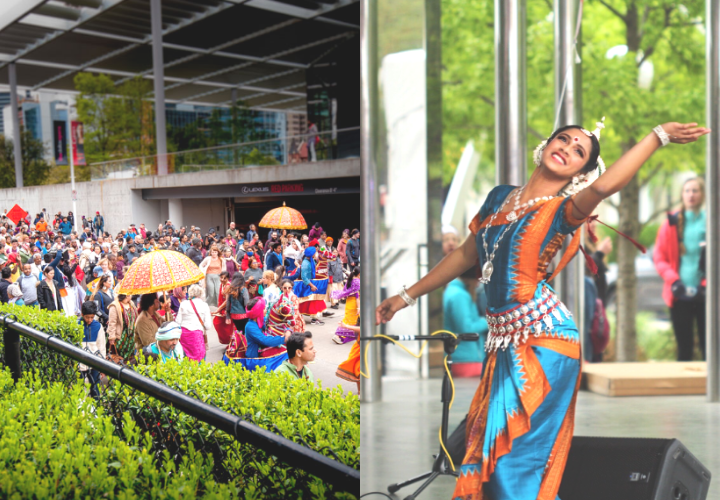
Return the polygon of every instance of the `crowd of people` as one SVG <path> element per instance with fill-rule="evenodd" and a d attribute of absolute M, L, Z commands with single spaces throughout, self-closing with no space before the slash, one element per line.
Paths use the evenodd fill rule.
<path fill-rule="evenodd" d="M 306 365 L 315 357 L 312 336 L 305 326 L 322 324 L 345 302 L 345 314 L 332 340 L 339 345 L 356 340 L 359 308 L 360 250 L 358 229 L 344 230 L 336 245 L 317 222 L 306 232 L 269 229 L 260 231 L 251 223 L 244 232 L 233 221 L 223 233 L 213 226 L 206 232 L 195 226 L 177 228 L 170 219 L 153 230 L 133 224 L 113 236 L 105 230 L 105 219 L 98 211 L 92 219 L 82 216 L 82 231 L 74 231 L 74 213 L 58 214 L 51 218 L 45 209 L 31 220 L 29 216 L 15 224 L 4 216 L 0 228 L 0 302 L 63 312 L 85 326 L 84 346 L 118 363 L 134 364 L 144 357 L 162 362 L 186 359 L 204 361 L 208 346 L 208 333 L 215 329 L 221 344 L 228 345 L 224 361 L 241 363 L 250 370 L 260 366 L 310 379 L 314 378 Z M 162 293 L 128 295 L 118 292 L 126 270 L 146 254 L 159 250 L 179 252 L 194 262 L 205 276 L 201 282 Z M 339 377 L 357 382 L 359 367 L 356 374 L 348 376 L 347 370 L 337 372 Z M 100 375 L 89 372 L 90 384 Z"/>

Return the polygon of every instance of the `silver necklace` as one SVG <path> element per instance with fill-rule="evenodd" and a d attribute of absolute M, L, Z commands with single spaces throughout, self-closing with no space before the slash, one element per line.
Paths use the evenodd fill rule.
<path fill-rule="evenodd" d="M 482 268 L 482 277 L 479 281 L 484 284 L 489 283 L 494 269 L 492 262 L 494 259 L 495 253 L 499 246 L 500 242 L 511 227 L 519 219 L 515 210 L 519 208 L 519 200 L 525 186 L 522 186 L 514 197 L 515 201 L 513 213 L 515 217 L 510 221 L 509 213 L 507 218 L 510 222 L 505 228 L 498 239 L 493 246 L 493 250 L 491 254 L 488 254 L 488 251 L 486 238 L 489 227 L 490 227 L 499 214 L 509 202 L 512 197 L 508 197 L 498 210 L 493 214 L 485 228 L 483 235 L 483 246 L 485 253 L 486 261 Z"/>

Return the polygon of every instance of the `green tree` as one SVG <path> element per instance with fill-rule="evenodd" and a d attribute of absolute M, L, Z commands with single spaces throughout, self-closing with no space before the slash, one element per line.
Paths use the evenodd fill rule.
<path fill-rule="evenodd" d="M 121 107 L 121 100 L 115 96 L 117 91 L 112 79 L 104 74 L 94 75 L 90 73 L 78 73 L 74 79 L 74 86 L 80 93 L 76 101 L 79 121 L 83 121 L 85 134 L 85 155 L 88 163 L 110 160 L 118 150 L 121 134 L 121 124 L 118 118 Z"/>
<path fill-rule="evenodd" d="M 702 30 L 704 2 L 697 0 L 682 3 L 668 0 L 590 0 L 584 7 L 581 53 L 583 125 L 588 128 L 605 115 L 607 119 L 601 142 L 603 158 L 609 166 L 658 124 L 670 121 L 703 121 L 705 101 L 705 38 Z M 488 180 L 494 177 L 494 17 L 493 3 L 480 0 L 443 0 L 443 106 L 444 182 L 450 183 L 466 142 L 471 138 L 482 155 L 481 172 Z M 554 123 L 554 43 L 551 2 L 527 2 L 527 64 L 528 164 L 532 171 L 531 153 L 539 141 L 551 134 Z M 619 202 L 605 200 L 618 210 L 620 230 L 636 239 L 644 228 L 669 207 L 662 207 L 645 221 L 639 221 L 639 191 L 645 186 L 668 187 L 674 171 L 704 172 L 704 140 L 689 146 L 664 148 L 655 155 L 619 196 Z M 619 267 L 618 294 L 618 360 L 629 361 L 636 357 L 636 289 L 634 259 L 638 252 L 632 244 L 621 238 L 616 248 Z M 654 71 L 648 79 L 650 63 Z"/>
<path fill-rule="evenodd" d="M 75 76 L 74 83 L 76 88 L 80 93 L 77 100 L 78 119 L 85 124 L 85 153 L 88 164 L 115 159 L 151 155 L 155 153 L 154 121 L 153 106 L 147 99 L 151 90 L 151 85 L 147 80 L 137 77 L 117 87 L 111 78 L 103 74 L 95 75 L 88 73 L 80 73 Z"/>
<path fill-rule="evenodd" d="M 34 139 L 29 131 L 23 131 L 21 135 L 21 149 L 23 173 L 23 182 L 24 186 L 31 186 L 44 184 L 50 173 L 52 166 L 44 158 L 46 152 L 42 140 Z M 14 161 L 14 150 L 13 141 L 0 135 L 0 188 L 14 188 L 16 185 L 16 181 Z"/>
<path fill-rule="evenodd" d="M 586 5 L 586 16 L 583 28 L 583 94 L 585 122 L 591 123 L 603 116 L 608 117 L 602 140 L 603 157 L 608 165 L 633 146 L 658 124 L 673 121 L 704 121 L 705 93 L 705 36 L 701 30 L 704 2 L 697 0 L 682 2 L 651 0 L 595 0 Z M 620 230 L 637 240 L 643 228 L 669 207 L 663 207 L 645 221 L 639 219 L 639 189 L 649 184 L 660 185 L 667 184 L 673 172 L 692 171 L 704 172 L 705 142 L 701 142 L 681 147 L 673 146 L 660 150 L 620 193 L 619 203 L 607 200 L 618 212 Z M 637 357 L 636 303 L 637 292 L 635 266 L 636 248 L 627 240 L 620 238 L 617 246 L 618 274 L 617 296 L 618 314 L 617 361 L 633 361 Z M 612 58 L 609 49 L 625 45 L 627 53 Z M 654 75 L 649 79 L 649 63 L 653 68 Z"/>

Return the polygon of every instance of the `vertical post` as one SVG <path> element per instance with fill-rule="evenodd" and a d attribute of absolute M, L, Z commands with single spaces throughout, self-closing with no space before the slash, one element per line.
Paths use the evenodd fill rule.
<path fill-rule="evenodd" d="M 164 175 L 168 174 L 167 161 L 166 126 L 164 82 L 164 65 L 162 41 L 162 13 L 161 0 L 150 0 L 151 12 L 151 22 L 154 88 L 157 158 L 157 175 Z"/>
<path fill-rule="evenodd" d="M 526 50 L 525 33 L 526 15 L 525 0 L 495 0 L 495 98 L 496 135 L 495 139 L 496 151 L 496 184 L 524 185 L 527 175 L 526 133 L 527 127 L 526 98 Z"/>
<path fill-rule="evenodd" d="M 442 49 L 441 0 L 425 0 L 425 32 L 424 41 L 426 56 L 426 101 L 427 181 L 427 237 L 426 256 L 427 270 L 435 267 L 443 258 L 442 245 L 441 216 L 444 200 L 442 180 L 443 162 L 442 136 L 443 132 L 442 99 Z M 427 307 L 427 329 L 431 332 L 443 329 L 443 289 L 438 289 L 428 294 L 425 303 Z M 431 343 L 430 349 L 424 354 L 420 364 L 420 374 L 428 373 L 427 367 L 431 364 L 441 365 L 443 353 L 441 345 Z"/>
<path fill-rule="evenodd" d="M 720 263 L 717 256 L 720 251 L 720 198 L 718 194 L 720 187 L 720 107 L 720 7 L 716 0 L 706 0 L 706 114 L 707 126 L 713 130 L 707 140 L 706 183 L 706 205 L 707 225 L 706 268 L 707 272 L 706 305 L 707 398 L 707 402 L 720 402 Z"/>
<path fill-rule="evenodd" d="M 380 227 L 378 218 L 379 210 L 377 170 L 375 152 L 378 115 L 378 101 L 377 20 L 377 0 L 362 0 L 360 22 L 361 52 L 361 98 L 360 102 L 361 154 L 361 263 L 365 280 L 361 281 L 361 337 L 372 337 L 375 333 L 375 308 L 379 302 L 379 240 L 372 235 L 377 235 Z M 360 394 L 362 402 L 377 402 L 382 398 L 380 342 L 371 342 L 366 367 L 361 359 L 361 367 L 371 377 L 362 381 Z M 361 352 L 365 350 L 365 343 L 361 342 Z"/>
<path fill-rule="evenodd" d="M 581 81 L 581 70 L 576 61 L 576 54 L 574 44 L 579 4 L 579 0 L 554 0 L 555 78 L 555 114 L 559 117 L 557 127 L 574 124 L 582 124 Z M 557 288 L 561 298 L 573 315 L 580 334 L 582 353 L 591 347 L 587 344 L 584 329 L 584 298 L 585 260 L 579 255 L 558 275 Z M 567 250 L 569 238 L 562 247 Z M 577 231 L 583 231 L 582 227 Z"/>
<path fill-rule="evenodd" d="M 6 326 L 6 328 L 3 334 L 5 364 L 10 370 L 14 381 L 17 382 L 21 377 L 20 337 L 19 333 Z"/>
<path fill-rule="evenodd" d="M 13 143 L 14 159 L 16 182 L 16 188 L 21 188 L 24 186 L 23 175 L 21 142 L 21 136 L 22 132 L 20 128 L 18 113 L 17 82 L 15 62 L 8 64 L 9 83 L 11 96 L 11 111 L 14 134 L 13 135 Z"/>
<path fill-rule="evenodd" d="M 231 88 L 231 140 L 232 144 L 236 144 L 241 141 L 238 141 L 237 132 L 237 121 L 238 117 L 237 110 L 237 88 Z M 234 165 L 238 165 L 238 152 L 237 147 L 233 147 L 233 161 Z"/>
<path fill-rule="evenodd" d="M 76 188 L 75 182 L 74 161 L 74 150 L 73 146 L 74 140 L 74 135 L 72 127 L 71 110 L 71 106 L 68 104 L 69 134 L 68 133 L 69 141 L 69 153 L 68 155 L 70 168 L 72 199 L 73 212 L 74 230 L 78 232 L 78 222 Z"/>

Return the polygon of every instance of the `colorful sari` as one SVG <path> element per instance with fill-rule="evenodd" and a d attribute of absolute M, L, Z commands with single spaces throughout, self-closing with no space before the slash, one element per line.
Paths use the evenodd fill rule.
<path fill-rule="evenodd" d="M 332 298 L 336 300 L 346 299 L 345 310 L 345 314 L 342 321 L 345 325 L 356 326 L 359 315 L 359 302 L 360 280 L 355 278 L 349 288 L 345 288 L 340 291 L 333 291 Z M 356 336 L 355 332 L 341 325 L 336 330 L 335 334 L 341 339 L 343 344 L 355 340 Z"/>
<path fill-rule="evenodd" d="M 118 353 L 125 361 L 129 361 L 135 354 L 135 346 L 134 342 L 135 332 L 135 323 L 137 319 L 137 311 L 134 306 L 130 305 L 126 307 L 121 304 L 123 324 L 123 329 L 119 338 L 115 344 Z"/>
<path fill-rule="evenodd" d="M 487 357 L 484 364 L 482 378 L 468 415 L 466 434 L 466 452 L 453 498 L 457 500 L 477 500 L 488 499 L 556 500 L 573 433 L 575 405 L 580 379 L 580 347 L 578 330 L 570 314 L 547 283 L 569 262 L 578 250 L 580 231 L 575 231 L 584 221 L 573 219 L 570 199 L 560 197 L 540 202 L 527 209 L 505 234 L 492 263 L 495 270 L 485 288 L 488 301 L 487 315 L 490 330 L 486 344 Z M 470 227 L 476 239 L 481 267 L 487 261 L 482 241 L 486 226 L 512 190 L 514 186 L 497 186 L 489 195 Z M 487 246 L 491 249 L 511 221 L 501 212 L 487 230 Z M 548 278 L 546 269 L 567 236 L 574 230 L 575 235 L 554 274 Z"/>

